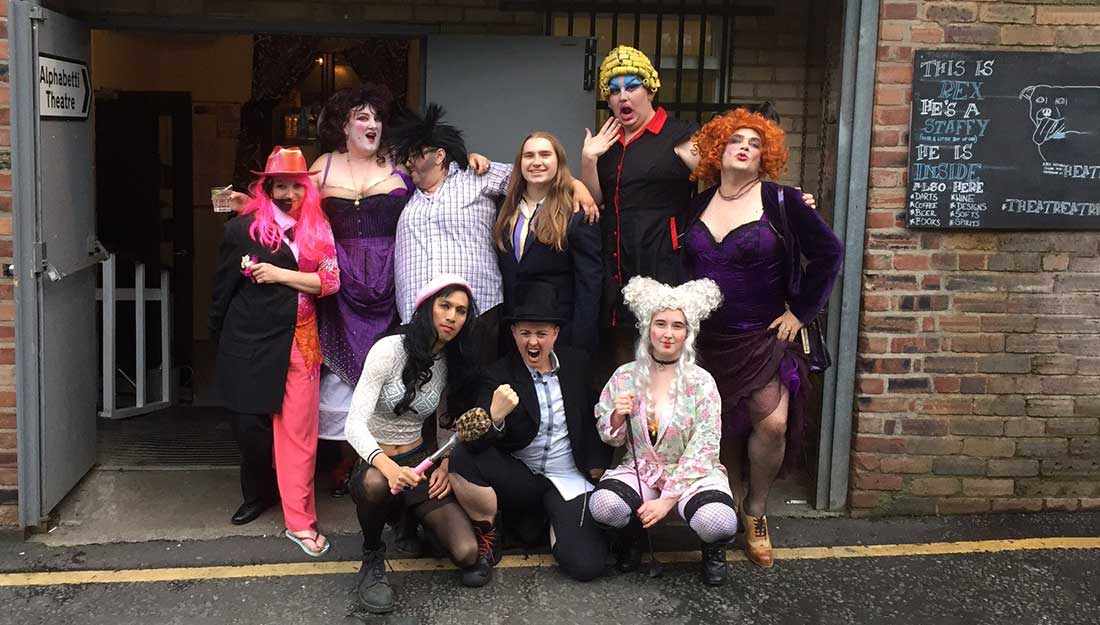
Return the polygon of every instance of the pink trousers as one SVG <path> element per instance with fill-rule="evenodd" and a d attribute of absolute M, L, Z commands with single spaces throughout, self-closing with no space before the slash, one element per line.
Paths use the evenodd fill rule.
<path fill-rule="evenodd" d="M 281 413 L 273 415 L 274 458 L 277 480 L 286 527 L 293 532 L 316 530 L 317 520 L 315 500 L 314 478 L 318 437 L 319 399 L 319 377 L 316 372 L 308 370 L 296 341 L 293 340 Z"/>

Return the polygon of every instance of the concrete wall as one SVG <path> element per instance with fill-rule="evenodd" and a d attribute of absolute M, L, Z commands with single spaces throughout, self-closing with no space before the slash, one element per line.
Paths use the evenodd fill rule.
<path fill-rule="evenodd" d="M 918 232 L 903 228 L 913 54 L 916 49 L 980 49 L 1079 52 L 1100 50 L 1100 9 L 1095 2 L 1046 0 L 1026 2 L 922 2 L 887 0 L 882 1 L 866 241 L 863 312 L 859 343 L 858 392 L 850 502 L 856 514 L 1069 510 L 1100 507 L 1100 233 L 1038 232 L 986 233 Z"/>

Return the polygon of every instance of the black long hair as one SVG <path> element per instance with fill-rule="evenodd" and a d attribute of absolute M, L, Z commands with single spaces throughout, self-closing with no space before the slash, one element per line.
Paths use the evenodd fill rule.
<path fill-rule="evenodd" d="M 349 113 L 353 110 L 369 106 L 382 123 L 382 130 L 378 153 L 380 164 L 385 163 L 385 157 L 393 150 L 387 139 L 390 130 L 389 126 L 393 119 L 394 100 L 390 91 L 385 85 L 379 85 L 367 82 L 355 88 L 348 88 L 335 92 L 324 105 L 318 121 L 318 136 L 322 153 L 347 151 L 347 139 L 344 128 L 347 123 Z"/>
<path fill-rule="evenodd" d="M 412 409 L 411 405 L 420 389 L 432 379 L 432 365 L 436 356 L 432 350 L 439 337 L 433 322 L 433 310 L 435 301 L 458 291 L 466 293 L 469 301 L 466 320 L 458 334 L 444 345 L 443 355 L 446 359 L 448 377 L 446 389 L 448 414 L 441 417 L 440 424 L 450 428 L 455 416 L 470 407 L 472 397 L 471 390 L 475 387 L 478 374 L 478 361 L 476 343 L 473 338 L 477 312 L 472 292 L 463 286 L 449 285 L 428 298 L 417 307 L 408 323 L 398 330 L 403 333 L 403 348 L 408 356 L 400 376 L 405 389 L 404 395 L 394 408 L 394 413 L 400 415 Z"/>

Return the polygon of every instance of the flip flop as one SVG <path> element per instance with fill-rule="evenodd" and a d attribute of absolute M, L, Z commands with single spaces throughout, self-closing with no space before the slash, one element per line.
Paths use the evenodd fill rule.
<path fill-rule="evenodd" d="M 311 557 L 320 557 L 326 554 L 332 544 L 329 541 L 325 540 L 323 545 L 319 551 L 315 551 L 306 545 L 305 541 L 309 540 L 317 544 L 320 537 L 319 533 L 315 532 L 313 536 L 296 536 L 287 528 L 283 534 L 290 540 L 299 546 L 305 554 Z"/>

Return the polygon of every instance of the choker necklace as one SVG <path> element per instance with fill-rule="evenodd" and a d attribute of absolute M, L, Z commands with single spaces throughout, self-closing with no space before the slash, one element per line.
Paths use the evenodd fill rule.
<path fill-rule="evenodd" d="M 664 361 L 657 358 L 651 355 L 651 357 L 655 363 L 659 366 L 668 366 L 675 365 L 680 359 L 675 359 L 668 361 Z"/>
<path fill-rule="evenodd" d="M 721 199 L 728 201 L 735 201 L 745 196 L 755 185 L 761 179 L 758 177 L 744 185 L 731 195 L 724 194 L 720 184 L 717 191 Z"/>

